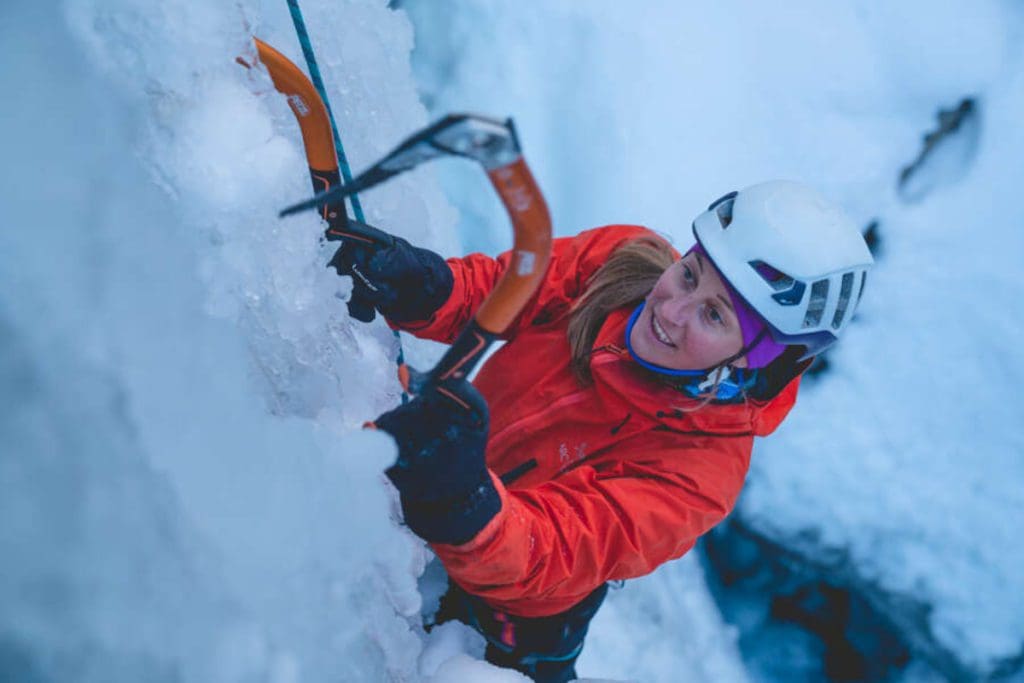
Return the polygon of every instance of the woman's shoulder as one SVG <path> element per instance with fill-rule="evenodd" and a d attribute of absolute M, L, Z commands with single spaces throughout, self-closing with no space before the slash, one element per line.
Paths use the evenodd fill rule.
<path fill-rule="evenodd" d="M 571 274 L 582 283 L 593 272 L 607 261 L 610 255 L 624 245 L 635 240 L 646 238 L 662 242 L 678 255 L 668 238 L 646 226 L 630 224 L 609 224 L 588 229 L 570 237 L 556 238 L 553 251 L 556 276 Z"/>
<path fill-rule="evenodd" d="M 671 239 L 666 235 L 646 226 L 637 224 L 616 223 L 598 226 L 582 231 L 572 239 L 600 244 L 610 243 L 617 244 L 641 237 L 648 237 L 659 240 L 671 245 Z"/>

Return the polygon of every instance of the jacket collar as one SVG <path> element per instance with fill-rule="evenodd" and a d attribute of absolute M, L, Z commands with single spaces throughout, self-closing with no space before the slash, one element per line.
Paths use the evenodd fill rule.
<path fill-rule="evenodd" d="M 669 429 L 720 435 L 751 434 L 761 436 L 771 433 L 781 422 L 795 401 L 795 391 L 783 391 L 768 401 L 748 400 L 736 403 L 710 403 L 700 407 L 700 401 L 690 398 L 659 380 L 652 373 L 636 363 L 625 348 L 625 336 L 628 320 L 634 307 L 627 306 L 612 312 L 601 327 L 594 345 L 591 360 L 591 371 L 598 391 L 611 393 Z"/>

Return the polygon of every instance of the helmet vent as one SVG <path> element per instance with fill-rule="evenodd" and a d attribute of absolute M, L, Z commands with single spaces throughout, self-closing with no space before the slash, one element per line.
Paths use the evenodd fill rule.
<path fill-rule="evenodd" d="M 727 228 L 732 223 L 732 211 L 734 200 L 730 199 L 720 204 L 715 210 L 717 216 L 723 230 Z"/>
<path fill-rule="evenodd" d="M 761 260 L 748 261 L 749 266 L 756 272 L 758 276 L 774 290 L 772 298 L 784 306 L 793 306 L 799 304 L 803 297 L 806 288 L 803 282 L 798 282 L 788 275 Z"/>
<path fill-rule="evenodd" d="M 772 298 L 784 306 L 793 306 L 797 305 L 802 301 L 806 288 L 805 284 L 800 281 L 796 281 L 789 289 L 772 294 Z"/>
<path fill-rule="evenodd" d="M 748 265 L 767 283 L 777 292 L 788 290 L 793 286 L 794 279 L 786 274 L 761 260 L 748 261 Z"/>
<path fill-rule="evenodd" d="M 844 274 L 842 278 L 838 303 L 831 324 L 833 329 L 837 330 L 841 327 L 844 316 L 850 303 L 851 297 L 853 291 L 854 273 L 850 272 Z"/>
<path fill-rule="evenodd" d="M 727 228 L 732 222 L 733 206 L 738 193 L 734 191 L 723 196 L 711 204 L 708 210 L 715 213 L 723 230 Z"/>
<path fill-rule="evenodd" d="M 826 277 L 813 283 L 811 290 L 809 305 L 802 324 L 802 328 L 811 328 L 819 326 L 822 318 L 827 301 L 829 289 L 829 281 Z"/>

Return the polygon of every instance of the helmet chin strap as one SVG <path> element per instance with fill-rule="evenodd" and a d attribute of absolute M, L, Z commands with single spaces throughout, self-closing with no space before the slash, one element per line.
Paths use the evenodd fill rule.
<path fill-rule="evenodd" d="M 737 396 L 756 374 L 756 369 L 733 368 L 731 363 L 743 356 L 759 343 L 767 332 L 767 328 L 762 329 L 750 343 L 731 356 L 711 367 L 703 369 L 674 369 L 655 364 L 641 358 L 635 351 L 631 342 L 631 333 L 646 303 L 642 300 L 632 314 L 627 324 L 625 339 L 626 347 L 631 357 L 642 367 L 660 375 L 677 378 L 689 378 L 694 381 L 682 383 L 680 388 L 690 396 L 696 398 L 717 385 L 716 399 L 727 400 Z M 717 371 L 719 376 L 712 380 L 712 375 Z"/>
<path fill-rule="evenodd" d="M 741 348 L 737 353 L 729 357 L 720 363 L 716 367 L 730 364 L 747 354 L 761 342 L 768 333 L 767 327 L 763 327 L 750 343 Z"/>

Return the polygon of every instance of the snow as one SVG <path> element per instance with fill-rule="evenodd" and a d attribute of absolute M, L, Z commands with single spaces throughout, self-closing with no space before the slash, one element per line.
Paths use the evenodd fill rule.
<path fill-rule="evenodd" d="M 524 675 L 512 670 L 495 668 L 486 663 L 463 654 L 456 654 L 445 662 L 430 679 L 430 683 L 461 683 L 467 681 L 482 681 L 486 683 L 527 683 L 531 680 Z"/>
<path fill-rule="evenodd" d="M 935 606 L 930 624 L 941 643 L 975 666 L 987 668 L 1020 651 L 1024 622 L 1024 583 L 1014 540 L 1023 504 L 1021 454 L 1024 440 L 1014 427 L 1023 416 L 1016 386 L 1023 369 L 1019 349 L 1024 339 L 1019 313 L 1024 289 L 1017 261 L 1024 250 L 1024 237 L 1017 229 L 1024 212 L 1007 202 L 1020 178 L 1011 172 L 1024 148 L 1014 115 L 1024 106 L 1020 68 L 1000 89 L 983 99 L 982 144 L 968 176 L 916 205 L 894 207 L 884 220 L 884 254 L 870 286 L 886 295 L 870 298 L 853 342 L 838 350 L 834 363 L 841 369 L 822 386 L 811 386 L 775 441 L 767 441 L 746 504 L 765 526 L 794 529 L 812 526 L 822 532 L 821 545 L 847 548 L 863 575 L 888 589 L 919 596 Z M 777 505 L 781 494 L 801 502 L 801 507 Z M 895 320 L 905 327 L 898 336 L 887 329 Z M 844 426 L 826 442 L 823 425 L 833 430 Z"/>
<path fill-rule="evenodd" d="M 577 669 L 581 676 L 598 676 L 639 681 L 727 681 L 739 683 L 749 680 L 738 655 L 736 630 L 724 623 L 706 587 L 702 569 L 694 553 L 666 565 L 651 575 L 627 582 L 620 590 L 613 589 L 593 622 Z"/>
<path fill-rule="evenodd" d="M 0 5 L 1 86 L 10 102 L 0 109 L 0 402 L 0 671 L 17 680 L 135 681 L 522 680 L 479 661 L 483 643 L 470 629 L 453 623 L 423 634 L 417 580 L 431 556 L 396 520 L 396 501 L 380 473 L 395 455 L 389 439 L 358 427 L 398 401 L 393 336 L 381 322 L 361 326 L 344 315 L 348 283 L 323 267 L 329 253 L 312 214 L 279 221 L 275 211 L 310 192 L 297 125 L 264 74 L 235 64 L 253 32 L 302 64 L 285 2 L 257 0 L 208 5 L 178 0 L 68 0 Z M 1023 511 L 1020 421 L 1022 211 L 1014 206 L 1022 151 L 1021 10 L 1012 3 L 788 3 L 785 8 L 733 1 L 700 7 L 676 3 L 550 2 L 526 12 L 501 2 L 408 0 L 395 12 L 382 0 L 303 0 L 302 5 L 352 167 L 360 169 L 440 112 L 470 110 L 515 117 L 528 158 L 549 200 L 559 235 L 614 221 L 642 222 L 686 243 L 690 218 L 722 192 L 770 177 L 807 179 L 844 203 L 858 220 L 881 219 L 882 249 L 859 320 L 832 358 L 833 372 L 808 386 L 780 433 L 758 444 L 742 512 L 781 538 L 812 531 L 822 546 L 844 548 L 866 579 L 934 604 L 928 623 L 943 646 L 981 670 L 1021 651 L 1024 588 L 1014 524 Z M 611 594 L 595 620 L 578 670 L 593 680 L 745 680 L 733 628 L 722 622 L 695 560 L 689 556 Z M 508 222 L 478 169 L 452 162 L 412 172 L 362 197 L 369 221 L 446 254 L 506 247 Z M 899 169 L 913 159 L 936 111 L 967 95 L 979 98 L 977 146 L 961 140 L 937 149 L 910 204 L 894 190 Z M 427 366 L 440 349 L 405 338 L 413 365 Z"/>

